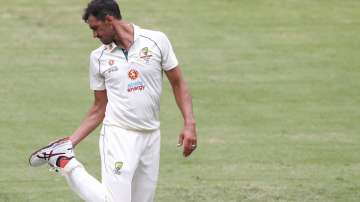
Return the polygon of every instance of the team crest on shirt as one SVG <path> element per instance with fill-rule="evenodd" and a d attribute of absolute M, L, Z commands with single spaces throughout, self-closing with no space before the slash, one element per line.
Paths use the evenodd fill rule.
<path fill-rule="evenodd" d="M 123 166 L 123 162 L 119 161 L 120 162 L 115 162 L 115 166 L 114 170 L 113 170 L 115 174 L 120 175 L 121 174 L 121 170 Z"/>
<path fill-rule="evenodd" d="M 141 49 L 139 55 L 140 59 L 144 60 L 147 64 L 152 56 L 152 53 L 148 47 L 145 47 Z"/>
<path fill-rule="evenodd" d="M 129 84 L 128 82 L 127 90 L 130 94 L 130 92 L 141 91 L 145 89 L 145 85 L 144 81 L 140 78 L 140 74 L 138 70 L 132 69 L 131 68 L 128 72 Z"/>

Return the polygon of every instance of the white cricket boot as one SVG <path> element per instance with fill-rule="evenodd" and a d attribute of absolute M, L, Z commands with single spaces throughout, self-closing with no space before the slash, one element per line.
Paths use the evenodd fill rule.
<path fill-rule="evenodd" d="M 74 158 L 74 153 L 72 144 L 69 138 L 70 137 L 66 137 L 55 141 L 31 154 L 29 158 L 29 165 L 35 167 L 40 166 L 47 163 L 51 166 L 56 168 L 60 168 L 59 160 L 63 158 L 70 160 L 70 159 Z"/>

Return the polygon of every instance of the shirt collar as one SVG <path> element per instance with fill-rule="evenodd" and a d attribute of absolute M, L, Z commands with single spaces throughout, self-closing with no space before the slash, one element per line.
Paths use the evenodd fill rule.
<path fill-rule="evenodd" d="M 130 24 L 133 26 L 134 34 L 133 32 L 134 36 L 134 41 L 133 43 L 135 43 L 135 41 L 139 38 L 140 34 L 140 32 L 141 28 L 138 26 L 134 24 Z M 106 50 L 110 51 L 108 52 L 113 52 L 117 47 L 118 49 L 118 47 L 115 42 L 110 43 L 112 44 L 106 45 Z"/>
<path fill-rule="evenodd" d="M 138 39 L 140 35 L 141 29 L 140 27 L 134 24 L 132 24 L 132 25 L 134 29 L 134 42 Z"/>
<path fill-rule="evenodd" d="M 114 43 L 116 42 L 112 42 L 111 44 L 106 45 L 106 50 L 108 50 L 110 52 L 114 51 L 117 47 L 118 46 Z"/>

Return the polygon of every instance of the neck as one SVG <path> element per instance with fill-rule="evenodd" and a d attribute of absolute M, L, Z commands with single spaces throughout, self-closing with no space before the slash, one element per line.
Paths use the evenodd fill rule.
<path fill-rule="evenodd" d="M 116 32 L 114 41 L 116 45 L 127 50 L 130 48 L 134 40 L 134 29 L 132 25 L 126 22 L 121 20 L 114 26 L 115 32 Z"/>

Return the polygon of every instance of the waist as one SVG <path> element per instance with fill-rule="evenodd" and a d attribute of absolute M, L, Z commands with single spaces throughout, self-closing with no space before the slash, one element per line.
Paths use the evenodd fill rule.
<path fill-rule="evenodd" d="M 154 129 L 147 129 L 149 130 L 139 129 L 129 128 L 118 125 L 110 124 L 108 124 L 104 122 L 102 126 L 101 132 L 107 129 L 111 129 L 124 132 L 124 133 L 131 134 L 133 133 L 134 134 L 150 135 L 156 133 L 158 133 L 160 130 L 160 128 Z"/>

